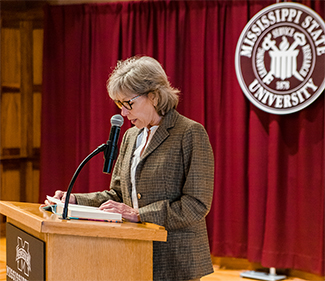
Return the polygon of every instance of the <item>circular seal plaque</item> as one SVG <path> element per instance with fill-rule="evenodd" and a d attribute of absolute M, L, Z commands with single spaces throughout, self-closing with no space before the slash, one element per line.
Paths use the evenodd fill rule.
<path fill-rule="evenodd" d="M 284 2 L 269 6 L 257 13 L 247 24 L 241 34 L 236 47 L 235 64 L 237 78 L 244 93 L 253 104 L 262 110 L 274 114 L 289 114 L 300 110 L 306 107 L 316 100 L 325 88 L 325 22 L 316 12 L 301 4 Z"/>

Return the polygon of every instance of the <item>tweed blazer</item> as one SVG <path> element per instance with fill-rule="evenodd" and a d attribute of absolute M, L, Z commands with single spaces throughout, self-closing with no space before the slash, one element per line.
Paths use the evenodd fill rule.
<path fill-rule="evenodd" d="M 214 182 L 214 157 L 207 133 L 202 125 L 181 115 L 174 109 L 166 114 L 143 154 L 136 170 L 136 187 L 138 196 L 139 212 L 141 221 L 154 223 L 165 227 L 168 232 L 167 242 L 154 242 L 153 249 L 153 280 L 186 280 L 198 278 L 213 272 L 208 241 L 205 218 L 210 209 L 212 199 Z M 83 194 L 75 194 L 78 204 L 97 206 L 110 199 L 132 206 L 130 173 L 131 161 L 134 152 L 137 137 L 142 131 L 133 126 L 124 134 L 119 155 L 114 168 L 109 191 L 98 192 Z"/>

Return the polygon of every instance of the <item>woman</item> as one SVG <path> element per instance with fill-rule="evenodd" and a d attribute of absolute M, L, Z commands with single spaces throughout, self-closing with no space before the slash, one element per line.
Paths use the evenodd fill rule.
<path fill-rule="evenodd" d="M 167 242 L 154 242 L 153 249 L 153 280 L 196 280 L 205 275 L 213 272 L 206 228 L 205 217 L 208 213 L 211 205 L 213 191 L 214 171 L 214 165 L 213 154 L 207 133 L 202 125 L 181 115 L 176 111 L 179 91 L 171 87 L 165 72 L 159 63 L 153 58 L 144 56 L 131 58 L 118 64 L 108 80 L 107 89 L 110 96 L 121 110 L 121 114 L 130 120 L 134 126 L 124 134 L 118 158 L 112 174 L 112 178 L 109 191 L 98 192 L 83 194 L 72 194 L 69 202 L 84 205 L 96 206 L 105 211 L 121 213 L 124 218 L 134 222 L 149 222 L 164 226 L 168 232 Z M 55 197 L 64 200 L 65 193 L 57 190 Z"/>

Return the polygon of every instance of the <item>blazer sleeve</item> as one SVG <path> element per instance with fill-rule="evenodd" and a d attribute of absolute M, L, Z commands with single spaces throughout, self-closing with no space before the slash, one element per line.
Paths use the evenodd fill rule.
<path fill-rule="evenodd" d="M 185 131 L 182 137 L 181 146 L 183 157 L 183 167 L 180 167 L 180 172 L 184 173 L 185 177 L 183 186 L 179 187 L 181 191 L 179 197 L 174 200 L 161 200 L 147 205 L 139 209 L 141 221 L 151 222 L 159 225 L 163 225 L 167 230 L 172 230 L 189 227 L 199 221 L 203 220 L 210 210 L 213 195 L 214 179 L 214 158 L 208 135 L 202 125 L 193 121 Z"/>

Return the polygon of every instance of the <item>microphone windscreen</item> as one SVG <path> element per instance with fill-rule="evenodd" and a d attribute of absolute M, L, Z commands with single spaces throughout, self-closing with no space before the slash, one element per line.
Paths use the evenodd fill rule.
<path fill-rule="evenodd" d="M 116 126 L 121 127 L 123 125 L 124 121 L 123 117 L 119 114 L 115 114 L 117 115 L 112 116 L 111 120 L 111 124 L 112 126 Z"/>

